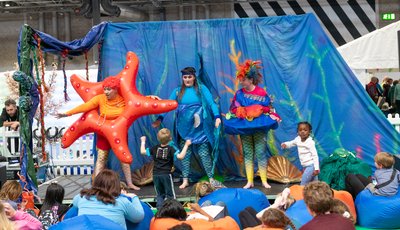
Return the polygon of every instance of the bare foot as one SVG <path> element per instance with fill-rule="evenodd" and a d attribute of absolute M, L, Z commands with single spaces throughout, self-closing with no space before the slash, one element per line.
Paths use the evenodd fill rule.
<path fill-rule="evenodd" d="M 140 187 L 135 186 L 134 184 L 128 184 L 128 187 L 131 189 L 136 190 L 140 190 Z"/>
<path fill-rule="evenodd" d="M 254 184 L 250 182 L 249 182 L 242 188 L 247 189 L 254 187 Z"/>
<path fill-rule="evenodd" d="M 184 179 L 183 182 L 179 187 L 181 189 L 183 189 L 189 186 L 189 184 L 188 180 Z"/>
<path fill-rule="evenodd" d="M 268 189 L 272 187 L 266 182 L 262 182 L 262 185 L 265 186 L 263 187 Z"/>

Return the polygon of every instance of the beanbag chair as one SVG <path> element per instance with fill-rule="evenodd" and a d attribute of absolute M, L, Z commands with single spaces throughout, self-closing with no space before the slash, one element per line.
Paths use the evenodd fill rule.
<path fill-rule="evenodd" d="M 209 200 L 214 204 L 219 201 L 221 201 L 225 203 L 227 207 L 230 216 L 240 225 L 239 215 L 240 211 L 244 210 L 245 208 L 250 206 L 254 208 L 258 212 L 269 206 L 270 204 L 265 194 L 257 189 L 230 188 L 221 188 L 202 198 L 197 202 L 201 205 L 205 201 Z"/>
<path fill-rule="evenodd" d="M 299 200 L 303 200 L 303 192 L 304 186 L 300 185 L 296 185 L 298 184 L 294 185 L 289 188 L 290 190 L 290 195 L 293 196 L 294 199 Z"/>
<path fill-rule="evenodd" d="M 307 209 L 306 205 L 304 201 L 305 200 L 297 200 L 292 206 L 287 209 L 285 213 L 292 221 L 295 225 L 298 230 L 301 226 L 302 226 L 308 222 L 313 218 Z"/>
<path fill-rule="evenodd" d="M 334 198 L 338 199 L 344 202 L 348 207 L 351 213 L 355 220 L 357 220 L 357 214 L 354 202 L 352 197 L 350 193 L 346 191 L 342 190 L 334 190 L 333 188 L 334 194 Z M 294 185 L 290 187 L 290 193 L 297 201 L 302 200 L 303 200 L 303 192 L 304 186 L 298 185 Z"/>
<path fill-rule="evenodd" d="M 133 223 L 129 221 L 126 221 L 127 229 L 130 230 L 142 230 L 149 229 L 150 222 L 154 215 L 150 207 L 145 203 L 141 201 L 141 204 L 144 210 L 144 218 L 141 222 L 137 223 Z M 63 220 L 66 220 L 77 216 L 78 214 L 78 208 L 72 206 L 67 212 L 64 216 Z"/>
<path fill-rule="evenodd" d="M 357 195 L 355 202 L 355 206 L 357 211 L 358 217 L 358 224 L 363 227 L 371 228 L 392 229 L 400 229 L 400 192 L 393 196 L 387 197 L 383 196 L 379 196 L 373 195 L 369 190 L 365 190 Z"/>
<path fill-rule="evenodd" d="M 127 230 L 148 230 L 150 225 L 150 222 L 151 220 L 154 216 L 153 212 L 149 206 L 149 205 L 141 201 L 142 206 L 144 210 L 144 217 L 142 221 L 138 223 L 133 223 L 129 221 L 126 221 L 127 226 Z"/>
<path fill-rule="evenodd" d="M 50 227 L 49 230 L 62 230 L 66 229 L 83 230 L 91 229 L 102 230 L 111 230 L 109 229 L 118 230 L 123 230 L 124 228 L 120 225 L 102 216 L 98 215 L 80 215 L 82 216 L 78 216 L 71 218 L 70 218 Z"/>
<path fill-rule="evenodd" d="M 159 218 L 157 219 L 153 218 L 150 223 L 150 230 L 167 230 L 172 227 L 183 223 L 189 224 L 193 229 L 194 230 L 206 230 L 210 229 L 215 230 L 240 230 L 240 229 L 239 225 L 235 222 L 235 220 L 228 216 L 211 222 L 203 219 L 193 219 L 184 221 L 180 221 L 172 218 Z"/>

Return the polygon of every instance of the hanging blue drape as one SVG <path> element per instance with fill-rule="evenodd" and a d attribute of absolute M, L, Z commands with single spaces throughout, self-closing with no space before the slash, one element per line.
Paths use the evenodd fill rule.
<path fill-rule="evenodd" d="M 246 59 L 261 60 L 263 65 L 264 87 L 273 99 L 273 105 L 282 118 L 279 128 L 266 136 L 268 147 L 267 155 L 284 155 L 296 165 L 300 166 L 296 149 L 284 150 L 280 149 L 280 143 L 296 138 L 298 121 L 309 121 L 313 127 L 313 134 L 321 160 L 338 148 L 344 148 L 357 153 L 364 161 L 373 166 L 373 157 L 377 151 L 386 151 L 397 154 L 399 147 L 399 136 L 378 108 L 367 95 L 363 87 L 355 77 L 321 27 L 313 13 L 304 15 L 261 18 L 154 22 L 132 23 L 110 23 L 106 29 L 101 56 L 102 62 L 100 68 L 101 78 L 118 73 L 124 67 L 126 51 L 133 51 L 138 55 L 140 62 L 138 77 L 139 90 L 144 94 L 154 94 L 166 99 L 172 90 L 182 83 L 179 70 L 187 66 L 199 67 L 197 54 L 202 53 L 205 70 L 210 77 L 220 96 L 220 107 L 222 114 L 228 111 L 233 91 L 237 90 L 234 85 L 235 65 L 230 58 L 230 54 L 241 51 L 240 63 Z M 240 144 L 236 138 L 224 134 L 220 149 L 220 155 L 217 166 L 219 173 L 235 177 L 244 175 L 243 165 L 239 149 Z M 132 125 L 129 135 L 131 150 L 138 164 L 133 168 L 139 168 L 143 158 L 139 155 L 139 136 L 150 135 L 151 145 L 156 143 L 155 131 L 150 125 L 156 116 L 149 116 L 140 119 Z M 173 123 L 173 111 L 164 118 L 165 127 L 172 128 Z"/>
<path fill-rule="evenodd" d="M 80 39 L 76 39 L 72 41 L 61 41 L 46 33 L 36 30 L 32 28 L 33 32 L 37 34 L 37 35 L 41 40 L 41 48 L 43 52 L 48 52 L 57 55 L 61 55 L 65 54 L 68 56 L 79 56 L 90 50 L 94 45 L 101 41 L 104 32 L 108 22 L 104 22 L 92 27 L 88 32 L 85 37 Z M 21 50 L 20 46 L 21 40 L 20 36 L 18 43 L 17 50 L 17 57 L 20 57 Z M 33 45 L 37 47 L 37 41 L 32 38 Z M 68 51 L 67 53 L 64 51 Z"/>
<path fill-rule="evenodd" d="M 231 58 L 236 54 L 240 62 L 249 59 L 262 60 L 264 81 L 261 86 L 266 88 L 273 100 L 273 105 L 282 118 L 278 129 L 270 132 L 266 135 L 267 155 L 284 155 L 297 166 L 300 166 L 296 149 L 282 150 L 279 143 L 296 138 L 298 121 L 309 121 L 313 127 L 313 135 L 321 159 L 328 156 L 337 148 L 344 148 L 355 153 L 373 168 L 373 158 L 376 152 L 381 151 L 395 153 L 399 152 L 399 134 L 390 124 L 379 109 L 367 95 L 364 88 L 355 77 L 321 27 L 313 14 L 258 18 L 151 22 L 129 23 L 104 23 L 92 29 L 85 38 L 71 42 L 61 42 L 36 30 L 43 40 L 43 51 L 59 54 L 67 48 L 70 55 L 80 54 L 102 40 L 101 62 L 99 80 L 118 73 L 125 66 L 126 51 L 133 51 L 138 55 L 140 62 L 137 84 L 138 90 L 145 95 L 156 95 L 166 99 L 172 90 L 181 84 L 180 69 L 189 66 L 200 67 L 198 54 L 202 55 L 204 68 L 220 98 L 218 102 L 222 113 L 228 112 L 231 98 L 239 86 L 234 82 L 235 64 Z M 217 172 L 227 178 L 232 177 L 237 178 L 245 176 L 238 138 L 223 134 L 223 127 L 217 164 Z M 151 127 L 151 122 L 155 120 L 155 115 L 139 118 L 129 130 L 129 145 L 134 158 L 132 169 L 138 169 L 151 160 L 139 154 L 139 138 L 143 135 L 148 136 L 149 146 L 156 144 L 156 130 Z M 174 113 L 169 112 L 164 119 L 164 125 L 172 130 Z M 108 165 L 115 169 L 119 169 L 119 161 L 112 155 Z M 202 176 L 200 166 L 195 163 L 193 176 Z"/>

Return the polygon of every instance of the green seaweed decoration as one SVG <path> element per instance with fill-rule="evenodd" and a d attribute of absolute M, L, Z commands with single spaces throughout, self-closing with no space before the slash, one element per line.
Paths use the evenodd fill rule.
<path fill-rule="evenodd" d="M 328 87 L 326 83 L 326 75 L 325 71 L 322 66 L 322 62 L 325 58 L 327 54 L 332 50 L 327 48 L 326 48 L 321 51 L 320 52 L 318 48 L 313 40 L 312 36 L 308 36 L 308 43 L 311 47 L 314 53 L 312 54 L 307 54 L 306 56 L 314 60 L 317 65 L 318 69 L 320 70 L 322 87 L 323 91 L 323 95 L 313 94 L 313 98 L 314 97 L 324 103 L 328 109 L 328 120 L 332 130 L 332 132 L 330 135 L 333 141 L 336 141 L 339 148 L 343 148 L 343 146 L 340 139 L 341 132 L 343 128 L 343 123 L 339 125 L 339 129 L 336 128 L 335 122 L 333 118 L 333 114 L 332 112 L 330 98 L 328 95 L 328 90 L 327 92 Z"/>
<path fill-rule="evenodd" d="M 309 36 L 307 39 L 309 47 L 310 45 L 312 52 L 305 55 L 307 57 L 314 60 L 314 64 L 318 67 L 320 73 L 323 93 L 321 94 L 313 93 L 312 96 L 326 105 L 326 107 L 331 108 L 330 98 L 328 96 L 328 87 L 326 81 L 326 74 L 322 64 L 327 55 L 331 50 L 327 48 L 322 50 L 317 47 L 315 42 L 312 36 Z M 294 99 L 287 84 L 282 81 L 282 88 L 281 93 L 286 93 L 286 97 L 289 100 L 280 100 L 279 103 L 290 107 L 294 110 L 296 118 L 299 121 L 305 120 L 310 121 L 312 116 L 312 111 L 300 111 L 299 107 L 297 103 Z M 328 109 L 328 121 L 330 125 L 332 131 L 328 134 L 331 139 L 336 142 L 336 143 L 339 148 L 343 148 L 340 138 L 341 133 L 343 129 L 344 124 L 343 123 L 338 126 L 339 128 L 335 124 L 333 114 L 331 109 Z M 315 137 L 313 137 L 317 148 L 320 155 L 328 156 L 329 154 L 326 153 Z M 288 155 L 289 150 L 284 150 L 285 155 Z"/>
<path fill-rule="evenodd" d="M 16 71 L 13 75 L 14 80 L 19 81 L 19 89 L 20 99 L 19 103 L 21 108 L 19 112 L 20 122 L 20 132 L 22 143 L 21 156 L 23 154 L 27 154 L 26 171 L 21 170 L 22 176 L 29 180 L 30 178 L 37 190 L 37 183 L 36 172 L 35 172 L 32 154 L 32 140 L 31 136 L 32 132 L 32 119 L 29 115 L 32 109 L 36 109 L 32 104 L 31 91 L 36 91 L 33 89 L 35 86 L 34 80 L 31 74 L 31 63 L 30 58 L 31 52 L 33 48 L 33 41 L 32 41 L 34 32 L 28 25 L 24 25 L 22 29 L 22 37 L 20 47 L 21 51 L 19 67 L 20 71 Z M 28 183 L 26 180 L 22 182 Z M 27 186 L 28 184 L 24 185 Z"/>

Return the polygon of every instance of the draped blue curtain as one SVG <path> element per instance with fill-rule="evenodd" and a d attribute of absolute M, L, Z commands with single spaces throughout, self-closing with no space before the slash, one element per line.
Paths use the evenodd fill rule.
<path fill-rule="evenodd" d="M 265 79 L 262 84 L 273 99 L 273 105 L 282 118 L 279 128 L 266 134 L 267 155 L 283 155 L 296 165 L 300 166 L 296 149 L 282 150 L 279 143 L 296 138 L 298 121 L 309 121 L 313 127 L 313 133 L 320 159 L 329 156 L 336 148 L 343 148 L 357 153 L 360 158 L 374 168 L 373 159 L 376 152 L 381 151 L 395 153 L 399 152 L 399 134 L 390 124 L 379 109 L 367 95 L 364 88 L 355 77 L 321 27 L 313 13 L 304 15 L 258 18 L 180 21 L 128 23 L 103 23 L 91 29 L 86 37 L 70 42 L 62 42 L 39 31 L 35 31 L 42 39 L 42 51 L 60 54 L 67 49 L 70 56 L 80 55 L 98 42 L 103 40 L 98 80 L 117 74 L 124 67 L 127 50 L 135 52 L 140 60 L 137 84 L 138 90 L 145 95 L 157 95 L 166 99 L 172 90 L 181 84 L 180 69 L 189 66 L 200 67 L 198 54 L 203 55 L 204 69 L 220 97 L 218 101 L 222 114 L 227 112 L 234 92 L 240 87 L 235 81 L 235 56 L 241 63 L 246 59 L 261 60 L 263 66 L 262 73 Z M 222 134 L 219 157 L 217 164 L 217 173 L 224 175 L 226 179 L 244 177 L 244 172 L 239 142 L 237 137 Z M 157 118 L 152 115 L 137 120 L 129 130 L 129 145 L 134 158 L 132 169 L 138 169 L 151 160 L 139 154 L 139 137 L 145 135 L 149 138 L 149 145 L 156 144 L 156 130 L 151 127 L 151 122 Z M 169 112 L 163 121 L 167 128 L 173 129 L 174 112 Z M 117 171 L 119 168 L 119 161 L 112 155 L 108 165 Z M 202 175 L 199 164 L 195 164 L 193 176 Z"/>
<path fill-rule="evenodd" d="M 328 157 L 336 148 L 344 148 L 357 153 L 360 158 L 373 167 L 373 158 L 376 152 L 381 151 L 397 153 L 399 149 L 399 135 L 366 93 L 364 88 L 355 77 L 321 27 L 313 13 L 304 15 L 261 18 L 181 21 L 131 23 L 109 23 L 105 31 L 101 55 L 100 78 L 116 74 L 124 67 L 126 51 L 133 51 L 138 55 L 140 62 L 138 77 L 138 89 L 144 95 L 153 94 L 166 99 L 174 88 L 181 84 L 180 69 L 190 65 L 199 68 L 198 53 L 202 54 L 205 68 L 220 96 L 220 108 L 222 113 L 227 113 L 233 93 L 239 87 L 234 83 L 235 65 L 230 58 L 231 54 L 240 52 L 240 63 L 246 59 L 261 60 L 263 66 L 262 73 L 265 81 L 261 84 L 274 100 L 273 105 L 282 118 L 279 128 L 267 134 L 268 155 L 284 155 L 297 166 L 300 166 L 296 149 L 282 150 L 279 143 L 295 138 L 297 134 L 297 122 L 308 121 L 313 125 L 313 134 L 320 158 Z M 218 172 L 228 177 L 240 177 L 244 175 L 244 171 L 237 138 L 224 134 L 220 149 L 220 155 L 217 166 Z M 149 159 L 139 155 L 139 137 L 143 135 L 150 136 L 150 145 L 156 144 L 155 131 L 151 126 L 151 122 L 155 120 L 155 116 L 148 116 L 140 119 L 132 125 L 129 134 L 130 145 L 135 161 L 132 168 L 138 168 Z M 164 119 L 165 127 L 173 129 L 174 112 L 170 112 Z M 116 162 L 113 166 L 118 167 Z"/>

